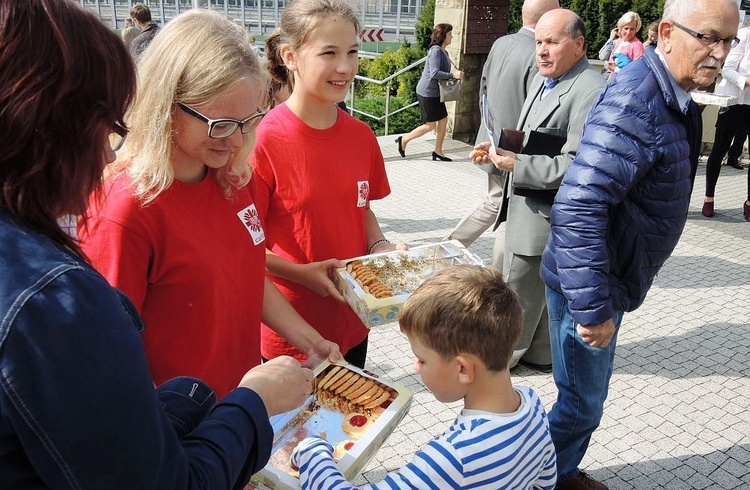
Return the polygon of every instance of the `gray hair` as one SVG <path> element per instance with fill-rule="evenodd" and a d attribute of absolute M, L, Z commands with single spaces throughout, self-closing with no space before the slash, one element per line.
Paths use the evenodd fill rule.
<path fill-rule="evenodd" d="M 584 44 L 586 41 L 586 27 L 584 22 L 582 18 L 575 12 L 570 12 L 573 13 L 573 17 L 570 22 L 566 25 L 565 29 L 570 38 L 574 40 L 582 36 L 584 39 Z"/>
<path fill-rule="evenodd" d="M 703 7 L 700 3 L 695 0 L 666 0 L 664 6 L 662 18 L 664 19 L 683 22 L 687 19 L 687 17 L 696 12 L 700 12 Z M 738 8 L 734 0 L 722 0 L 727 2 L 731 2 L 734 8 Z M 716 1 L 723 1 L 721 0 L 713 0 Z"/>

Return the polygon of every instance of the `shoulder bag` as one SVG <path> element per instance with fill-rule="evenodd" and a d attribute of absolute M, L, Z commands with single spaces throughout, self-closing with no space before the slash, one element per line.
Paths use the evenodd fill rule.
<path fill-rule="evenodd" d="M 440 102 L 456 101 L 461 98 L 461 79 L 450 78 L 452 79 L 444 79 L 438 80 L 438 83 L 440 95 Z"/>
<path fill-rule="evenodd" d="M 449 79 L 444 79 L 438 80 L 438 84 L 440 95 L 440 101 L 442 102 L 455 101 L 460 100 L 461 96 L 462 79 L 451 78 Z M 448 59 L 453 67 L 457 68 L 450 58 L 449 56 Z"/>

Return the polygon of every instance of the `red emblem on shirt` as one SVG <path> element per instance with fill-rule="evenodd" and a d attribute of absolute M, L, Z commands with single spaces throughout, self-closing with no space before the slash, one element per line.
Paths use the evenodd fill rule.
<path fill-rule="evenodd" d="M 262 243 L 265 239 L 265 235 L 257 209 L 255 205 L 251 204 L 237 213 L 237 215 L 250 234 L 255 245 Z"/>
<path fill-rule="evenodd" d="M 258 232 L 262 230 L 261 226 L 260 219 L 258 215 L 257 209 L 254 208 L 250 209 L 246 209 L 244 214 L 242 218 L 246 226 L 253 231 Z"/>
<path fill-rule="evenodd" d="M 358 187 L 358 194 L 357 207 L 362 207 L 366 206 L 369 194 L 370 187 L 368 181 L 360 181 L 357 183 Z"/>

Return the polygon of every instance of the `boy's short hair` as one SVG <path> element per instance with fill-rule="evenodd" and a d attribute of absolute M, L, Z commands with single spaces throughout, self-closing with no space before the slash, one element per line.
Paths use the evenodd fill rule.
<path fill-rule="evenodd" d="M 503 280 L 501 272 L 494 268 L 463 264 L 443 269 L 425 281 L 406 301 L 400 314 L 399 320 L 401 331 L 405 334 L 416 337 L 428 347 L 448 359 L 462 353 L 476 355 L 490 371 L 502 371 L 508 367 L 513 351 L 522 331 L 522 310 L 518 297 Z"/>
<path fill-rule="evenodd" d="M 130 17 L 136 20 L 142 24 L 148 23 L 152 20 L 150 8 L 145 5 L 141 3 L 136 3 L 131 9 L 130 13 Z"/>

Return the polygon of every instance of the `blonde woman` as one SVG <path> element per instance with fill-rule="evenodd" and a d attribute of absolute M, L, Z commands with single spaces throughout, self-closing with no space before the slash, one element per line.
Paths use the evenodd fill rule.
<path fill-rule="evenodd" d="M 631 62 L 643 58 L 644 47 L 641 41 L 636 38 L 636 34 L 640 31 L 642 25 L 640 17 L 636 12 L 627 12 L 618 20 L 617 27 L 611 31 L 609 40 L 604 44 L 599 53 L 599 59 L 603 61 L 607 61 L 607 72 L 610 76 L 626 66 Z"/>
<path fill-rule="evenodd" d="M 251 171 L 246 161 L 254 142 L 254 131 L 264 114 L 260 108 L 267 85 L 258 59 L 244 31 L 217 13 L 191 9 L 165 26 L 139 61 L 137 97 L 126 118 L 130 133 L 105 181 L 102 199 L 92 195 L 87 226 L 78 227 L 84 250 L 96 268 L 131 299 L 145 320 L 144 342 L 154 381 L 158 384 L 178 375 L 189 375 L 206 381 L 221 397 L 235 387 L 248 368 L 260 363 L 260 319 L 313 359 L 338 357 L 338 346 L 325 340 L 298 315 L 265 276 L 265 232 L 249 187 Z"/>

